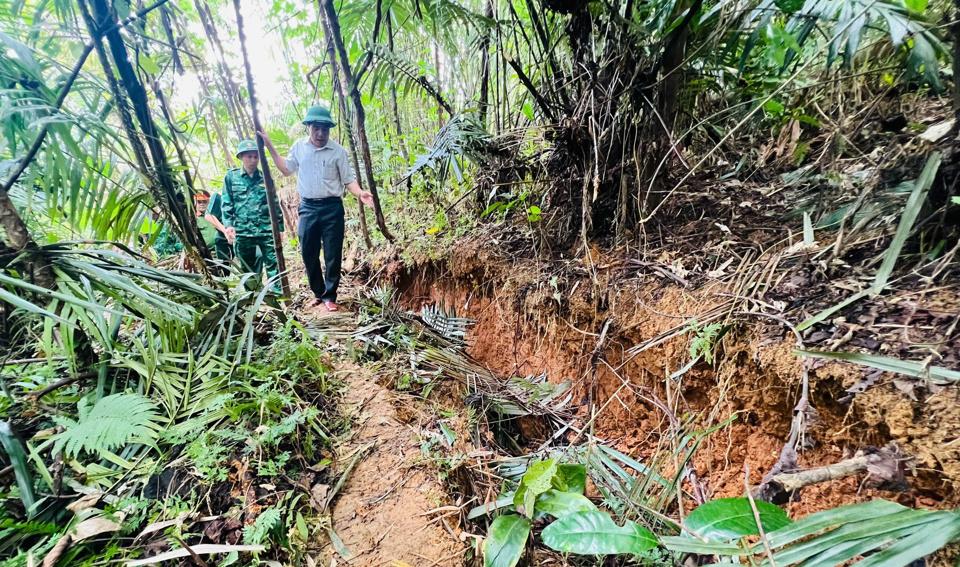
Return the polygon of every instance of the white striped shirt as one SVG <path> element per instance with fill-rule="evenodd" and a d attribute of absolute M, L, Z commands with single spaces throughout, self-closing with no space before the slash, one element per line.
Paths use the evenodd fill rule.
<path fill-rule="evenodd" d="M 331 138 L 324 147 L 318 148 L 310 142 L 307 137 L 299 140 L 292 146 L 286 159 L 288 169 L 297 174 L 297 189 L 301 198 L 316 199 L 342 196 L 346 185 L 356 180 L 356 176 L 350 164 L 346 150 Z"/>

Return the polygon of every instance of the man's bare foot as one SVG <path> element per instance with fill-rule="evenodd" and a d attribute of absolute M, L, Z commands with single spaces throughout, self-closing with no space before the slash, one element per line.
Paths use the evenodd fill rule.
<path fill-rule="evenodd" d="M 339 311 L 339 307 L 337 303 L 333 301 L 328 300 L 323 302 L 327 310 L 331 312 Z"/>

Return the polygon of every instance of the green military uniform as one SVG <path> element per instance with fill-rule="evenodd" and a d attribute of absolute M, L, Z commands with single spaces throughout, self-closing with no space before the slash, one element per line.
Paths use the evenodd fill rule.
<path fill-rule="evenodd" d="M 225 177 L 222 195 L 222 221 L 225 226 L 232 227 L 236 230 L 235 252 L 244 268 L 251 272 L 260 273 L 260 265 L 257 258 L 258 252 L 263 267 L 270 278 L 278 275 L 278 265 L 272 238 L 272 234 L 267 197 L 262 175 L 259 169 L 251 176 L 241 168 L 229 169 Z M 280 218 L 280 231 L 284 231 L 283 222 Z M 279 211 L 279 203 L 275 202 L 275 205 Z"/>
<path fill-rule="evenodd" d="M 229 263 L 233 257 L 233 248 L 229 243 L 223 233 L 216 231 L 216 237 L 213 245 L 218 259 Z M 222 201 L 220 193 L 214 193 L 209 202 L 206 213 L 215 217 L 223 224 Z"/>
<path fill-rule="evenodd" d="M 169 230 L 165 222 L 161 227 L 159 232 L 154 242 L 153 247 L 160 258 L 171 256 L 180 253 L 183 249 L 183 245 L 175 234 Z"/>
<path fill-rule="evenodd" d="M 212 250 L 215 246 L 216 237 L 219 232 L 214 225 L 201 216 L 197 218 L 197 224 L 203 240 L 207 247 Z"/>

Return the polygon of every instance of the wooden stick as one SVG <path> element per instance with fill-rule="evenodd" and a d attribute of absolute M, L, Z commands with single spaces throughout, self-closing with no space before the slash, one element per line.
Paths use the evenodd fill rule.
<path fill-rule="evenodd" d="M 266 157 L 263 140 L 259 135 L 255 135 L 267 197 L 269 214 L 271 223 L 273 242 L 277 259 L 283 296 L 290 297 L 290 290 L 279 227 L 279 220 L 281 213 L 278 206 L 279 202 L 271 170 Z M 255 132 L 263 131 L 259 118 L 258 106 L 252 73 L 246 46 L 243 19 L 240 6 L 240 0 L 234 0 L 238 33 L 244 64 Z"/>
<path fill-rule="evenodd" d="M 860 451 L 854 457 L 829 465 L 801 471 L 779 473 L 769 476 L 753 493 L 756 498 L 767 501 L 782 501 L 784 496 L 808 486 L 842 478 L 866 471 L 871 475 L 887 482 L 900 483 L 904 481 L 902 471 L 903 456 L 893 447 L 886 447 L 872 452 Z"/>

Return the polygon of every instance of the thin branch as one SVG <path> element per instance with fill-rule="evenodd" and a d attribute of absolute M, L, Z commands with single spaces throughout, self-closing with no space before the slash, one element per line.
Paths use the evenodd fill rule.
<path fill-rule="evenodd" d="M 28 396 L 38 400 L 46 395 L 60 388 L 86 379 L 98 376 L 98 371 L 87 371 L 56 381 L 41 389 L 30 393 Z"/>
<path fill-rule="evenodd" d="M 364 59 L 357 70 L 354 74 L 354 79 L 357 84 L 361 83 L 362 79 L 373 59 L 373 50 L 369 48 L 366 52 Z M 376 11 L 374 27 L 371 43 L 371 45 L 375 45 L 379 39 L 382 16 L 382 0 L 377 0 L 376 5 Z"/>
<path fill-rule="evenodd" d="M 555 122 L 556 118 L 551 109 L 549 103 L 537 90 L 519 64 L 514 59 L 507 59 L 508 64 L 515 70 L 521 82 L 535 99 L 543 112 L 551 122 Z"/>

